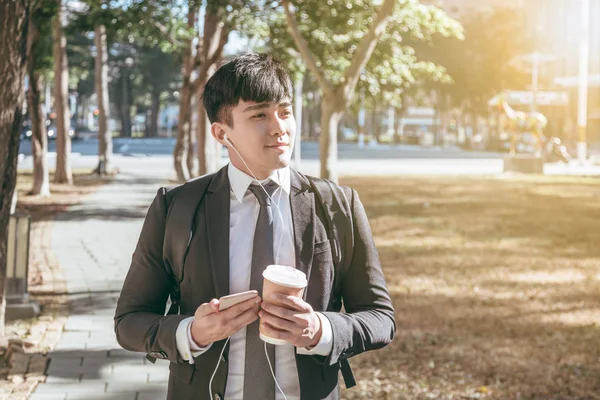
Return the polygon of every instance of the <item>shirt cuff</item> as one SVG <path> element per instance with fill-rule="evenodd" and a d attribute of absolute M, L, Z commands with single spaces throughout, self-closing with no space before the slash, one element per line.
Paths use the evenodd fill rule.
<path fill-rule="evenodd" d="M 324 315 L 318 312 L 316 313 L 320 320 L 321 324 L 321 337 L 319 342 L 316 346 L 311 349 L 303 348 L 297 348 L 297 354 L 306 355 L 312 355 L 329 356 L 332 351 L 333 345 L 333 335 L 331 323 L 328 318 Z"/>
<path fill-rule="evenodd" d="M 194 317 L 189 317 L 182 320 L 177 327 L 176 336 L 176 342 L 178 351 L 183 360 L 187 361 L 191 364 L 194 364 L 194 358 L 209 350 L 212 344 L 205 347 L 199 347 L 194 341 L 191 334 L 191 327 Z"/>

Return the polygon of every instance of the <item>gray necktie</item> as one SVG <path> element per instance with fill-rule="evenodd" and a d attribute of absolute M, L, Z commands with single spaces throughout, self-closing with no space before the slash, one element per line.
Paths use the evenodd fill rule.
<path fill-rule="evenodd" d="M 244 385 L 244 400 L 275 400 L 275 384 L 269 368 L 264 349 L 264 343 L 259 336 L 259 319 L 247 326 L 246 339 Z M 270 199 L 259 185 L 252 185 L 248 188 L 256 197 L 260 205 L 260 209 L 256 225 L 253 246 L 251 270 L 250 289 L 262 294 L 263 282 L 262 273 L 267 266 L 274 263 L 274 246 L 273 213 Z M 267 343 L 267 352 L 274 370 L 275 349 L 273 345 Z M 271 197 L 277 187 L 276 183 L 272 181 L 264 187 Z"/>

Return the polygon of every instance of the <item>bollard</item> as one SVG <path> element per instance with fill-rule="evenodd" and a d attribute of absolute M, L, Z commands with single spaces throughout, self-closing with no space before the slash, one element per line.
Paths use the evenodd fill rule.
<path fill-rule="evenodd" d="M 28 290 L 28 277 L 31 218 L 29 214 L 21 212 L 16 212 L 9 217 L 9 224 L 7 250 L 7 269 L 5 285 L 6 285 L 6 320 L 32 318 L 40 314 L 39 305 L 37 302 L 30 300 Z"/>

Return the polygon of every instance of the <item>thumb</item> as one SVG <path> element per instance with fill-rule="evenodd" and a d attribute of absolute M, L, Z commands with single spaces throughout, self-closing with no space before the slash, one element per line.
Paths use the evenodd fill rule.
<path fill-rule="evenodd" d="M 195 315 L 198 317 L 201 317 L 209 315 L 213 313 L 218 312 L 219 304 L 219 300 L 217 299 L 213 299 L 208 303 L 204 303 L 200 305 L 196 311 Z"/>

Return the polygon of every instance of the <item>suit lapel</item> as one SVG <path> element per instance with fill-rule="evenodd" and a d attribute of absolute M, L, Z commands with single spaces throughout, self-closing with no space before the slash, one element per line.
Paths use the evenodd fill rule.
<path fill-rule="evenodd" d="M 205 213 L 207 232 L 208 244 L 210 256 L 210 262 L 215 288 L 216 298 L 229 294 L 229 242 L 230 208 L 230 187 L 226 166 L 216 173 L 208 189 L 206 197 L 206 204 Z"/>
<path fill-rule="evenodd" d="M 303 271 L 306 275 L 309 282 L 314 250 L 314 237 L 315 231 L 314 227 L 315 215 L 315 205 L 314 194 L 310 188 L 310 184 L 306 178 L 290 167 L 291 175 L 291 184 L 290 201 L 294 233 L 296 268 Z M 304 298 L 306 301 L 308 288 L 304 292 Z"/>

